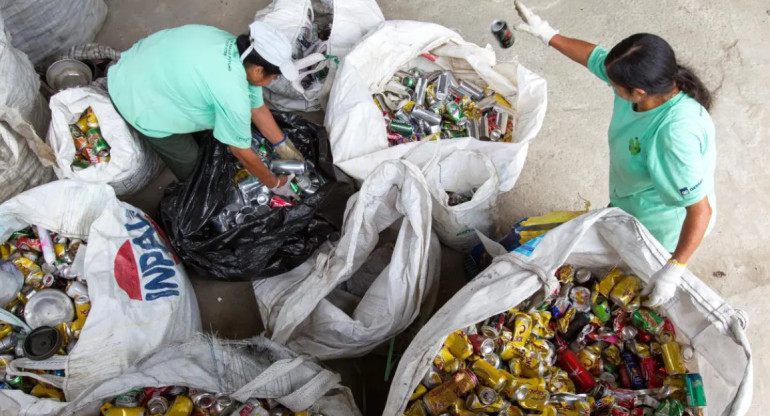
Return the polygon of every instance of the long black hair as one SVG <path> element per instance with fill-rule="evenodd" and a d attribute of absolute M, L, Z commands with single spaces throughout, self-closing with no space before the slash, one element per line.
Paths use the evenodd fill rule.
<path fill-rule="evenodd" d="M 243 61 L 244 64 L 250 64 L 260 66 L 263 68 L 265 75 L 280 75 L 281 73 L 278 67 L 270 63 L 255 51 L 253 48 Z M 242 34 L 236 38 L 236 44 L 239 52 L 239 56 L 243 54 L 248 49 L 251 44 L 250 39 L 248 35 Z"/>
<path fill-rule="evenodd" d="M 658 36 L 646 33 L 638 33 L 625 39 L 612 48 L 605 60 L 605 69 L 610 80 L 619 86 L 629 89 L 637 88 L 643 90 L 650 95 L 666 94 L 672 91 L 674 85 L 700 103 L 706 110 L 710 109 L 712 101 L 710 93 L 701 80 L 688 68 L 677 63 L 674 51 L 666 41 Z"/>

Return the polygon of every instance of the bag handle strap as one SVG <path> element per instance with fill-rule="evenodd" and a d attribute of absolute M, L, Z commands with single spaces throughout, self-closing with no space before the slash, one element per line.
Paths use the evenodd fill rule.
<path fill-rule="evenodd" d="M 10 312 L 4 309 L 0 309 L 0 320 L 14 326 L 22 328 L 24 333 L 28 333 L 32 331 L 31 327 L 30 327 L 22 320 Z"/>
<path fill-rule="evenodd" d="M 338 386 L 341 380 L 340 376 L 326 369 L 322 369 L 319 373 L 301 387 L 293 392 L 277 400 L 285 406 L 295 412 L 306 410 L 316 403 L 320 397 L 324 396 L 328 391 Z"/>
<path fill-rule="evenodd" d="M 49 359 L 40 361 L 36 361 L 25 358 L 16 359 L 8 363 L 6 370 L 7 374 L 13 376 L 21 376 L 28 377 L 50 384 L 59 389 L 63 389 L 65 380 L 65 377 L 48 374 L 39 374 L 20 370 L 23 368 L 37 370 L 60 370 L 65 369 L 67 356 L 54 356 Z"/>

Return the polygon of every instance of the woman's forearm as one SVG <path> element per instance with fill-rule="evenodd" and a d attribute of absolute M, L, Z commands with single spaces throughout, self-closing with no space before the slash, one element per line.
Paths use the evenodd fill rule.
<path fill-rule="evenodd" d="M 706 196 L 700 201 L 690 206 L 686 207 L 687 213 L 682 228 L 679 240 L 676 248 L 671 258 L 679 263 L 686 264 L 692 255 L 701 243 L 709 224 L 712 213 L 712 209 Z"/>
<path fill-rule="evenodd" d="M 251 113 L 252 117 L 252 121 L 266 139 L 272 144 L 276 144 L 283 140 L 283 133 L 270 112 L 271 111 L 264 105 L 258 108 L 252 108 Z"/>
<path fill-rule="evenodd" d="M 574 61 L 586 67 L 588 60 L 596 45 L 578 39 L 574 39 L 557 34 L 551 38 L 549 45 Z"/>

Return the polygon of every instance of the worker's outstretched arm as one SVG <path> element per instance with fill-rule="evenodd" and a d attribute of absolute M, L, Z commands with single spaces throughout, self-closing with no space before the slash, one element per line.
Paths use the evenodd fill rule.
<path fill-rule="evenodd" d="M 515 7 L 519 15 L 524 23 L 515 26 L 516 30 L 529 33 L 559 51 L 566 56 L 583 66 L 587 66 L 588 59 L 596 45 L 584 41 L 563 36 L 546 21 L 541 18 L 522 3 L 516 0 Z"/>

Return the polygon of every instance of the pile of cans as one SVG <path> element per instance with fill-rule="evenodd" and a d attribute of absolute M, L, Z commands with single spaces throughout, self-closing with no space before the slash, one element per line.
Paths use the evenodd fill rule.
<path fill-rule="evenodd" d="M 97 164 L 110 162 L 110 147 L 102 135 L 97 118 L 91 107 L 88 107 L 81 115 L 76 123 L 70 125 L 69 127 L 74 143 L 76 151 L 72 166 L 77 169 L 84 169 Z"/>
<path fill-rule="evenodd" d="M 181 386 L 168 386 L 166 387 L 149 387 L 131 390 L 101 405 L 101 414 L 105 416 L 151 416 L 155 415 L 174 416 L 226 416 L 230 415 L 245 416 L 322 416 L 318 414 L 306 411 L 300 412 L 293 412 L 279 404 L 275 400 L 251 399 L 244 403 L 237 402 L 226 394 L 215 394 Z"/>
<path fill-rule="evenodd" d="M 386 85 L 383 92 L 372 95 L 374 100 L 386 120 L 389 145 L 394 145 L 416 141 L 472 137 L 482 141 L 511 142 L 516 111 L 513 106 L 501 95 L 490 88 L 486 88 L 468 80 L 457 79 L 452 71 L 436 71 L 428 73 L 418 68 L 413 68 L 408 71 L 398 71 Z"/>
<path fill-rule="evenodd" d="M 703 415 L 706 404 L 702 378 L 699 374 L 688 372 L 687 365 L 694 355 L 692 348 L 678 343 L 673 323 L 654 310 L 640 306 L 640 281 L 636 276 L 613 269 L 600 280 L 589 270 L 565 265 L 556 272 L 561 284 L 559 292 L 540 301 L 534 297 L 515 308 L 448 336 L 425 377 L 412 396 L 405 415 L 526 415 L 531 414 L 555 416 L 664 416 Z"/>
<path fill-rule="evenodd" d="M 468 202 L 472 199 L 475 192 L 475 189 L 467 192 L 459 192 L 447 191 L 448 199 L 448 206 L 454 206 L 459 205 Z"/>
<path fill-rule="evenodd" d="M 238 162 L 236 173 L 233 179 L 239 192 L 231 193 L 227 203 L 222 211 L 213 219 L 212 225 L 216 232 L 221 233 L 245 223 L 252 221 L 272 210 L 295 206 L 297 202 L 272 193 L 269 187 L 253 176 Z M 296 195 L 298 200 L 315 194 L 322 185 L 326 183 L 322 176 L 318 175 L 314 166 L 311 161 L 301 161 L 276 159 L 277 153 L 273 152 L 265 143 L 261 143 L 253 149 L 269 169 L 277 176 L 286 175 L 295 175 L 289 185 Z"/>
<path fill-rule="evenodd" d="M 86 243 L 78 239 L 70 239 L 37 226 L 13 233 L 9 239 L 0 245 L 0 277 L 5 287 L 21 286 L 14 299 L 2 307 L 12 315 L 2 319 L 0 323 L 0 373 L 3 377 L 0 389 L 18 389 L 37 397 L 64 400 L 63 392 L 53 386 L 25 377 L 16 377 L 6 374 L 7 364 L 15 359 L 24 357 L 33 360 L 44 360 L 56 355 L 67 355 L 77 342 L 91 307 L 86 282 L 72 272 L 72 264 L 79 250 L 84 249 Z M 59 370 L 48 373 L 64 377 L 64 371 Z"/>

